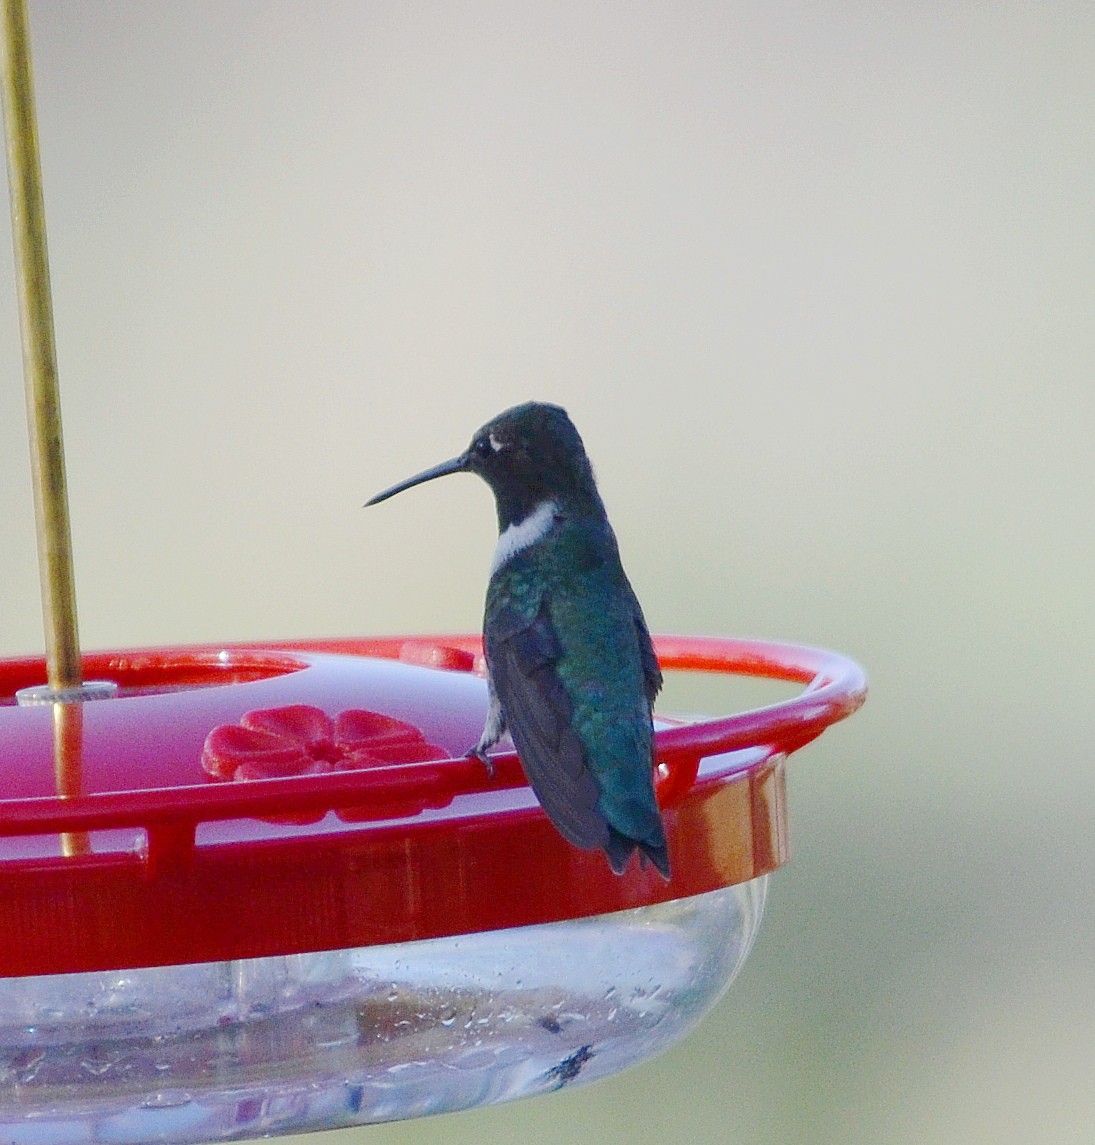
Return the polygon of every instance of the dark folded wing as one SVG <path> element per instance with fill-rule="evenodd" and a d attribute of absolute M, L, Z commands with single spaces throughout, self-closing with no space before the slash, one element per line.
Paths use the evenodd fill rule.
<path fill-rule="evenodd" d="M 572 705 L 556 669 L 562 650 L 544 605 L 530 623 L 515 615 L 498 617 L 487 643 L 487 656 L 492 682 L 527 778 L 546 813 L 562 835 L 575 846 L 587 849 L 605 847 L 609 840 L 608 827 L 597 807 L 600 792 L 588 765 L 583 745 L 572 725 Z"/>

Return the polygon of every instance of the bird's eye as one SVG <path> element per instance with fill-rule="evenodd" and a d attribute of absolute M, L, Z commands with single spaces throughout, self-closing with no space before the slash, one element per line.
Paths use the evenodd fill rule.
<path fill-rule="evenodd" d="M 486 436 L 476 441 L 473 448 L 477 455 L 483 458 L 490 457 L 500 452 L 506 445 L 491 433 Z"/>

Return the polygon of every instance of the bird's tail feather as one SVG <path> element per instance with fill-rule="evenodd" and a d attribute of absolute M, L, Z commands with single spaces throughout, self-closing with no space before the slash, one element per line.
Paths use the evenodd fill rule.
<path fill-rule="evenodd" d="M 654 845 L 627 837 L 609 826 L 609 838 L 604 849 L 610 865 L 615 874 L 619 875 L 624 872 L 634 851 L 639 849 L 641 862 L 644 868 L 647 862 L 651 862 L 667 882 L 671 878 L 671 871 L 667 844 Z"/>

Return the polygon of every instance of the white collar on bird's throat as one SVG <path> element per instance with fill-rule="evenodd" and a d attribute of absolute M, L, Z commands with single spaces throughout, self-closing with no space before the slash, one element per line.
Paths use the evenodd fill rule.
<path fill-rule="evenodd" d="M 535 544 L 544 537 L 555 521 L 559 507 L 554 500 L 546 500 L 541 502 L 524 518 L 507 526 L 500 534 L 491 565 L 491 573 L 494 573 L 518 553 Z"/>

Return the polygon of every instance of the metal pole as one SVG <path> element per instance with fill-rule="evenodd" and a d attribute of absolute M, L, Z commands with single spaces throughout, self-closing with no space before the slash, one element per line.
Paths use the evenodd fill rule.
<path fill-rule="evenodd" d="M 82 679 L 79 647 L 71 537 L 65 472 L 44 208 L 27 15 L 24 0 L 3 0 L 2 78 L 4 117 L 30 443 L 49 688 L 56 693 L 79 687 Z"/>

